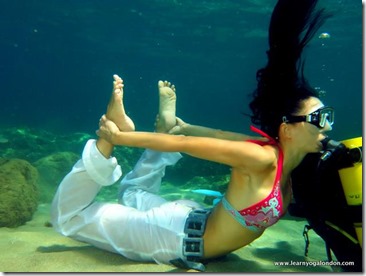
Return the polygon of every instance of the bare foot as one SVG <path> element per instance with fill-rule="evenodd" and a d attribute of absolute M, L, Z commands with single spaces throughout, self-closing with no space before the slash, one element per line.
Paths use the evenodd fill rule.
<path fill-rule="evenodd" d="M 167 132 L 176 125 L 176 99 L 175 86 L 167 81 L 161 81 L 161 79 L 158 83 L 159 93 L 159 113 L 155 124 L 155 128 L 156 132 Z"/>
<path fill-rule="evenodd" d="M 133 122 L 127 115 L 124 108 L 123 101 L 123 85 L 124 87 L 123 80 L 117 75 L 113 75 L 114 80 L 113 85 L 112 95 L 111 96 L 110 101 L 107 107 L 106 117 L 115 123 L 121 131 L 134 131 L 135 127 Z"/>

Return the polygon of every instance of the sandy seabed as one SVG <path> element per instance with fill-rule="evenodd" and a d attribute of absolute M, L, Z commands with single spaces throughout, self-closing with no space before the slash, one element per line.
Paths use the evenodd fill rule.
<path fill-rule="evenodd" d="M 120 255 L 104 251 L 89 245 L 61 235 L 48 226 L 50 205 L 42 203 L 34 215 L 32 220 L 17 228 L 0 228 L 0 271 L 5 272 L 109 272 L 177 272 L 196 271 L 181 269 L 171 266 L 152 263 L 141 263 L 129 260 Z M 282 220 L 270 228 L 258 239 L 251 244 L 232 253 L 223 258 L 211 261 L 206 266 L 206 272 L 333 272 L 332 267 L 325 265 L 318 265 L 314 262 L 327 261 L 324 242 L 314 231 L 309 231 L 310 243 L 308 259 L 304 257 L 305 242 L 302 235 L 306 220 L 298 220 L 285 216 Z M 275 262 L 291 262 L 295 265 L 276 265 Z"/>

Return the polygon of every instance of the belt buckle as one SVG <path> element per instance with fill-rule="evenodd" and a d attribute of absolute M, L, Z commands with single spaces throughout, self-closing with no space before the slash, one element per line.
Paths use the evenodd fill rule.
<path fill-rule="evenodd" d="M 185 225 L 184 232 L 190 236 L 197 236 L 201 237 L 203 234 L 205 229 L 208 211 L 204 210 L 197 210 L 199 209 L 195 210 L 190 213 Z"/>
<path fill-rule="evenodd" d="M 185 237 L 183 240 L 183 252 L 184 256 L 191 257 L 202 257 L 203 247 L 203 241 L 201 237 Z"/>

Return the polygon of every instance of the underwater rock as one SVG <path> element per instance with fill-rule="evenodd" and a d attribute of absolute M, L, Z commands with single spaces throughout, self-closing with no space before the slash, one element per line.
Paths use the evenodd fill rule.
<path fill-rule="evenodd" d="M 55 136 L 50 133 L 43 130 L 39 130 L 28 128 L 10 128 L 6 129 L 2 129 L 1 132 L 0 137 L 6 137 L 8 141 L 7 143 L 0 143 L 1 156 L 4 158 L 12 159 L 14 158 L 23 159 L 28 161 L 33 162 L 38 159 L 45 155 L 44 152 L 52 152 L 57 151 L 57 146 L 58 146 L 55 142 Z"/>
<path fill-rule="evenodd" d="M 15 128 L 1 129 L 0 138 L 0 145 L 1 157 L 8 158 L 17 158 L 24 159 L 32 163 L 54 152 L 67 152 L 65 151 L 81 153 L 84 145 L 87 140 L 93 137 L 86 133 L 56 134 L 43 129 L 40 129 L 24 127 L 25 128 Z"/>
<path fill-rule="evenodd" d="M 38 206 L 38 188 L 37 184 L 38 174 L 37 169 L 33 167 L 30 163 L 25 160 L 19 159 L 8 159 L 0 158 L 0 227 L 16 227 L 24 224 L 31 219 Z"/>
<path fill-rule="evenodd" d="M 57 189 L 57 188 L 61 181 L 71 169 L 76 161 L 81 157 L 73 152 L 57 152 L 59 153 L 52 154 L 40 159 L 32 164 L 38 169 L 39 175 L 40 201 L 42 203 L 47 203 L 51 202 Z"/>

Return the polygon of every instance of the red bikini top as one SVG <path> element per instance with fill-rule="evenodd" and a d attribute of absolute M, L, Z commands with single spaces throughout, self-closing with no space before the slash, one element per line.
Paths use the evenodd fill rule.
<path fill-rule="evenodd" d="M 277 171 L 272 191 L 270 193 L 267 197 L 255 204 L 239 211 L 235 210 L 224 196 L 222 202 L 224 207 L 235 219 L 245 227 L 255 231 L 261 231 L 277 222 L 283 215 L 283 198 L 282 198 L 280 182 L 283 168 L 283 154 L 282 150 L 275 139 L 274 139 L 262 131 L 251 125 L 251 130 L 267 138 L 270 141 L 246 140 L 261 145 L 276 145 L 279 149 L 279 156 L 277 166 Z"/>

